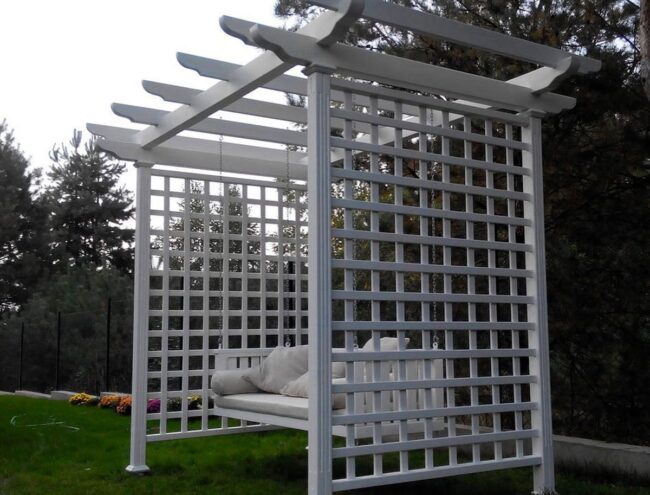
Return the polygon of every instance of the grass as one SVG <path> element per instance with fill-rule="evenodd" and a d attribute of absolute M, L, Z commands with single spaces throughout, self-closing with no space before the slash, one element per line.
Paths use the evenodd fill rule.
<path fill-rule="evenodd" d="M 170 494 L 217 493 L 227 495 L 280 493 L 286 495 L 306 493 L 307 456 L 305 451 L 306 435 L 302 432 L 287 430 L 283 431 L 181 440 L 150 444 L 148 448 L 148 463 L 154 474 L 150 476 L 134 476 L 123 471 L 128 459 L 129 437 L 129 420 L 110 411 L 80 406 L 74 407 L 61 402 L 2 395 L 0 399 L 0 495 L 40 494 Z M 348 492 L 360 495 L 408 493 L 412 495 L 436 493 L 447 495 L 529 495 L 531 487 L 531 469 L 519 469 Z M 650 487 L 621 482 L 594 483 L 585 475 L 559 474 L 557 490 L 562 495 L 650 495 Z"/>

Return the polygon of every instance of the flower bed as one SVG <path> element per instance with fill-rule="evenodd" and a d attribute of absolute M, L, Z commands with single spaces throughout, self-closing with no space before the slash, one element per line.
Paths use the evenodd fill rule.
<path fill-rule="evenodd" d="M 106 395 L 98 399 L 97 397 L 84 393 L 77 393 L 68 400 L 71 405 L 86 405 L 97 406 L 104 409 L 112 409 L 120 415 L 130 415 L 132 406 L 132 397 L 129 395 Z M 203 401 L 201 396 L 197 395 L 187 396 L 187 410 L 197 410 L 202 408 Z M 157 398 L 147 400 L 147 413 L 152 414 L 159 413 L 161 409 L 161 400 Z M 182 408 L 182 398 L 176 398 L 167 399 L 167 411 L 180 411 Z M 209 407 L 212 407 L 212 398 L 209 401 Z"/>
<path fill-rule="evenodd" d="M 97 397 L 86 393 L 77 393 L 69 398 L 69 403 L 73 405 L 78 405 L 93 406 L 97 405 L 99 401 Z"/>

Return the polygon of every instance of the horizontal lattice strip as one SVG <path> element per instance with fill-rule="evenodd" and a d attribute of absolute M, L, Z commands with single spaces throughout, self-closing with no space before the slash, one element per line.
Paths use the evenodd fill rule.
<path fill-rule="evenodd" d="M 410 263 L 384 262 L 377 261 L 355 260 L 332 259 L 332 268 L 339 268 L 357 270 L 376 270 L 397 272 L 454 274 L 476 276 L 520 277 L 534 277 L 534 272 L 527 270 L 504 268 L 498 268 L 480 267 L 456 265 L 442 265 Z"/>
<path fill-rule="evenodd" d="M 351 425 L 367 423 L 376 423 L 386 421 L 401 421 L 437 418 L 484 414 L 494 414 L 537 410 L 538 406 L 535 402 L 524 402 L 522 403 L 505 403 L 470 406 L 445 407 L 430 409 L 421 409 L 367 413 L 344 415 L 336 415 L 332 416 L 332 425 Z"/>
<path fill-rule="evenodd" d="M 371 104 L 369 100 L 363 100 L 364 96 L 379 97 L 378 106 L 393 111 L 397 102 L 409 104 L 416 107 L 403 106 L 404 113 L 418 114 L 421 106 L 431 109 L 454 112 L 459 114 L 509 123 L 521 126 L 526 126 L 530 123 L 526 117 L 512 113 L 506 113 L 501 111 L 465 104 L 461 102 L 439 99 L 400 90 L 392 89 L 381 86 L 357 82 L 339 78 L 332 78 L 331 87 L 362 96 L 357 98 L 356 104 L 367 106 Z M 333 91 L 332 100 L 343 99 L 342 95 L 338 95 Z"/>
<path fill-rule="evenodd" d="M 474 322 L 458 321 L 454 322 L 432 321 L 409 321 L 405 322 L 395 321 L 337 321 L 332 321 L 332 329 L 336 331 L 347 331 L 354 332 L 366 330 L 385 331 L 406 331 L 413 330 L 430 331 L 443 330 L 458 331 L 503 330 L 524 330 L 531 331 L 535 330 L 535 324 L 528 322 L 491 322 L 487 321 L 479 322 Z"/>
<path fill-rule="evenodd" d="M 506 224 L 520 226 L 531 226 L 532 222 L 528 219 L 508 216 L 504 215 L 494 215 L 428 208 L 362 201 L 358 200 L 333 198 L 331 202 L 333 208 L 345 208 L 355 210 L 363 210 L 368 211 L 407 215 L 418 215 L 418 216 L 475 222 L 485 222 L 499 224 Z"/>
<path fill-rule="evenodd" d="M 333 167 L 330 174 L 334 178 L 340 178 L 384 184 L 391 184 L 400 186 L 466 194 L 526 201 L 532 201 L 531 195 L 526 193 L 501 189 L 471 185 L 467 185 L 456 183 L 435 181 L 427 179 L 390 175 L 392 174 L 377 173 Z"/>
<path fill-rule="evenodd" d="M 424 236 L 408 234 L 397 234 L 386 232 L 375 232 L 363 230 L 337 229 L 332 229 L 331 233 L 333 237 L 348 239 L 354 239 L 374 241 L 396 242 L 408 244 L 417 244 L 435 246 L 456 247 L 474 249 L 488 249 L 508 251 L 529 252 L 533 252 L 532 245 L 498 241 L 491 241 L 430 236 Z"/>
<path fill-rule="evenodd" d="M 519 175 L 531 175 L 531 170 L 524 168 L 515 166 L 496 163 L 435 153 L 375 144 L 360 141 L 348 140 L 343 138 L 331 137 L 331 147 L 386 155 L 390 155 L 403 158 L 427 161 L 435 161 L 450 165 L 456 165 L 469 168 L 514 174 Z"/>
<path fill-rule="evenodd" d="M 284 185 L 275 178 L 269 178 L 269 180 L 260 180 L 238 177 L 230 177 L 226 175 L 222 175 L 199 174 L 191 172 L 186 172 L 175 170 L 170 170 L 155 168 L 152 173 L 152 178 L 156 177 L 178 179 L 187 179 L 199 181 L 205 181 L 237 185 L 249 185 L 254 186 L 276 188 L 280 190 L 286 189 Z M 299 182 L 291 182 L 289 190 L 307 190 L 307 185 Z M 155 194 L 164 192 L 157 188 L 152 184 L 151 194 Z M 197 195 L 197 197 L 203 197 L 203 195 Z"/>
<path fill-rule="evenodd" d="M 478 463 L 467 463 L 458 465 L 416 469 L 405 472 L 384 473 L 380 476 L 369 475 L 352 479 L 343 479 L 333 480 L 333 491 L 342 491 L 360 488 L 423 480 L 476 473 L 498 469 L 509 469 L 521 467 L 541 465 L 541 456 L 527 456 L 522 458 L 491 460 Z"/>
<path fill-rule="evenodd" d="M 535 303 L 535 298 L 530 296 L 504 295 L 476 294 L 458 293 L 459 294 L 443 293 L 426 293 L 404 292 L 397 292 L 355 291 L 332 290 L 332 300 L 339 300 L 375 301 L 424 302 L 468 303 L 494 303 L 517 304 L 531 304 Z"/>
<path fill-rule="evenodd" d="M 449 388 L 479 386 L 524 384 L 536 383 L 536 377 L 528 376 L 481 377 L 473 378 L 453 378 L 429 380 L 411 380 L 389 381 L 365 382 L 346 384 L 332 384 L 332 393 L 376 392 L 420 389 Z"/>
<path fill-rule="evenodd" d="M 383 454 L 402 451 L 437 448 L 451 446 L 456 446 L 527 439 L 539 437 L 539 432 L 536 430 L 522 430 L 520 431 L 514 431 L 487 433 L 475 435 L 464 435 L 452 437 L 447 437 L 383 443 L 336 448 L 333 449 L 333 458 L 338 458 L 359 456 L 366 455 Z"/>
<path fill-rule="evenodd" d="M 436 349 L 430 350 L 422 349 L 418 349 L 395 351 L 371 351 L 333 352 L 332 357 L 332 361 L 338 362 L 404 360 L 433 359 L 449 358 L 447 359 L 480 358 L 519 357 L 528 357 L 537 355 L 535 349 L 502 348 L 504 349 L 458 349 L 454 350 Z"/>
<path fill-rule="evenodd" d="M 355 111 L 334 108 L 330 110 L 332 116 L 356 122 L 362 122 L 375 125 L 415 131 L 420 133 L 431 134 L 451 138 L 504 147 L 521 150 L 528 150 L 530 147 L 526 143 L 477 133 L 470 133 L 458 130 L 429 125 L 421 123 L 415 120 L 403 119 L 397 119 Z"/>

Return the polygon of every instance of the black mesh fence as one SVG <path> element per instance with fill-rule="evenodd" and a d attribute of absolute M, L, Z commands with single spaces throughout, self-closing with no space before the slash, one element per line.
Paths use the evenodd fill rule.
<path fill-rule="evenodd" d="M 131 388 L 132 304 L 129 300 L 107 300 L 98 310 L 69 313 L 47 313 L 49 316 L 36 321 L 13 318 L 3 322 L 0 331 L 0 390 L 11 391 L 21 389 L 47 393 L 54 390 L 82 391 L 92 393 L 103 391 L 129 392 Z"/>

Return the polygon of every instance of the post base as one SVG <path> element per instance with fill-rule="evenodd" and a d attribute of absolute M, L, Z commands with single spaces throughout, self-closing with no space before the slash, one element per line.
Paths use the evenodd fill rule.
<path fill-rule="evenodd" d="M 136 474 L 143 475 L 148 474 L 151 472 L 149 467 L 146 465 L 128 465 L 124 470 L 132 474 Z"/>

